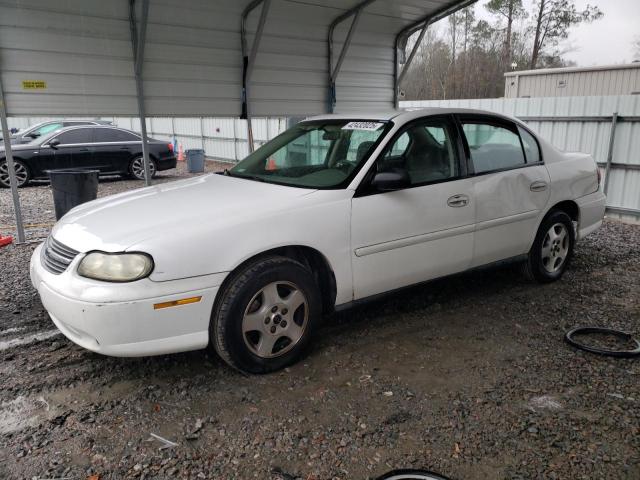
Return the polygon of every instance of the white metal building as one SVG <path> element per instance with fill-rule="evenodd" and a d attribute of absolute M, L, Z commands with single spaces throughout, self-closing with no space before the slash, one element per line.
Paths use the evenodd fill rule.
<path fill-rule="evenodd" d="M 595 96 L 612 95 L 631 95 L 640 94 L 640 62 L 628 64 L 587 67 L 576 67 L 545 69 L 511 72 L 505 73 L 505 98 L 542 97 Z"/>

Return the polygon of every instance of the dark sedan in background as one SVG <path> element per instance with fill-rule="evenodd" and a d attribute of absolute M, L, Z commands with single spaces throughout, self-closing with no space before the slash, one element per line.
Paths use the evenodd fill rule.
<path fill-rule="evenodd" d="M 120 175 L 132 177 L 140 180 L 144 180 L 144 167 L 142 155 L 141 136 L 131 131 L 111 126 L 84 126 L 64 128 L 38 138 L 27 144 L 12 145 L 15 168 L 19 186 L 25 186 L 31 180 L 48 179 L 47 170 L 74 168 L 98 169 L 101 175 Z M 176 168 L 176 157 L 173 150 L 173 144 L 149 138 L 150 171 L 153 177 L 159 171 Z M 3 148 L 0 144 L 0 186 L 9 187 L 9 176 Z"/>

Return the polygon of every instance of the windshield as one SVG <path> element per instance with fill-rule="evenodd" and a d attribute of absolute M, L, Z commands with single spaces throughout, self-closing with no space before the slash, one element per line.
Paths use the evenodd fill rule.
<path fill-rule="evenodd" d="M 298 124 L 262 146 L 229 171 L 232 176 L 249 178 L 256 180 L 308 188 L 338 188 L 346 186 L 369 156 L 391 123 L 379 121 L 325 120 Z"/>

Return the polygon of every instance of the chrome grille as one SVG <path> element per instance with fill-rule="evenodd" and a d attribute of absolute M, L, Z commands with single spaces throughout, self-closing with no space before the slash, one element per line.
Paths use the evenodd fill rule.
<path fill-rule="evenodd" d="M 79 252 L 76 251 L 64 245 L 57 241 L 50 235 L 45 242 L 43 247 L 41 256 L 43 265 L 49 272 L 56 274 L 60 274 L 64 272 Z"/>

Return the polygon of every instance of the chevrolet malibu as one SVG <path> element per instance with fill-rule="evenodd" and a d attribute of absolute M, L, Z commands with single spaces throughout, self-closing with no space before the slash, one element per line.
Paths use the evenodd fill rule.
<path fill-rule="evenodd" d="M 264 373 L 282 368 L 298 360 L 310 344 L 323 314 L 403 287 L 506 260 L 523 262 L 525 272 L 538 283 L 559 280 L 571 260 L 575 242 L 600 227 L 606 207 L 596 163 L 586 154 L 560 152 L 518 120 L 481 111 L 454 109 L 430 109 L 383 115 L 325 116 L 310 118 L 268 142 L 228 171 L 136 190 L 89 202 L 72 210 L 56 224 L 47 240 L 34 251 L 30 266 L 32 282 L 53 322 L 69 339 L 89 350 L 112 356 L 145 356 L 213 347 L 227 363 L 245 372 Z"/>

